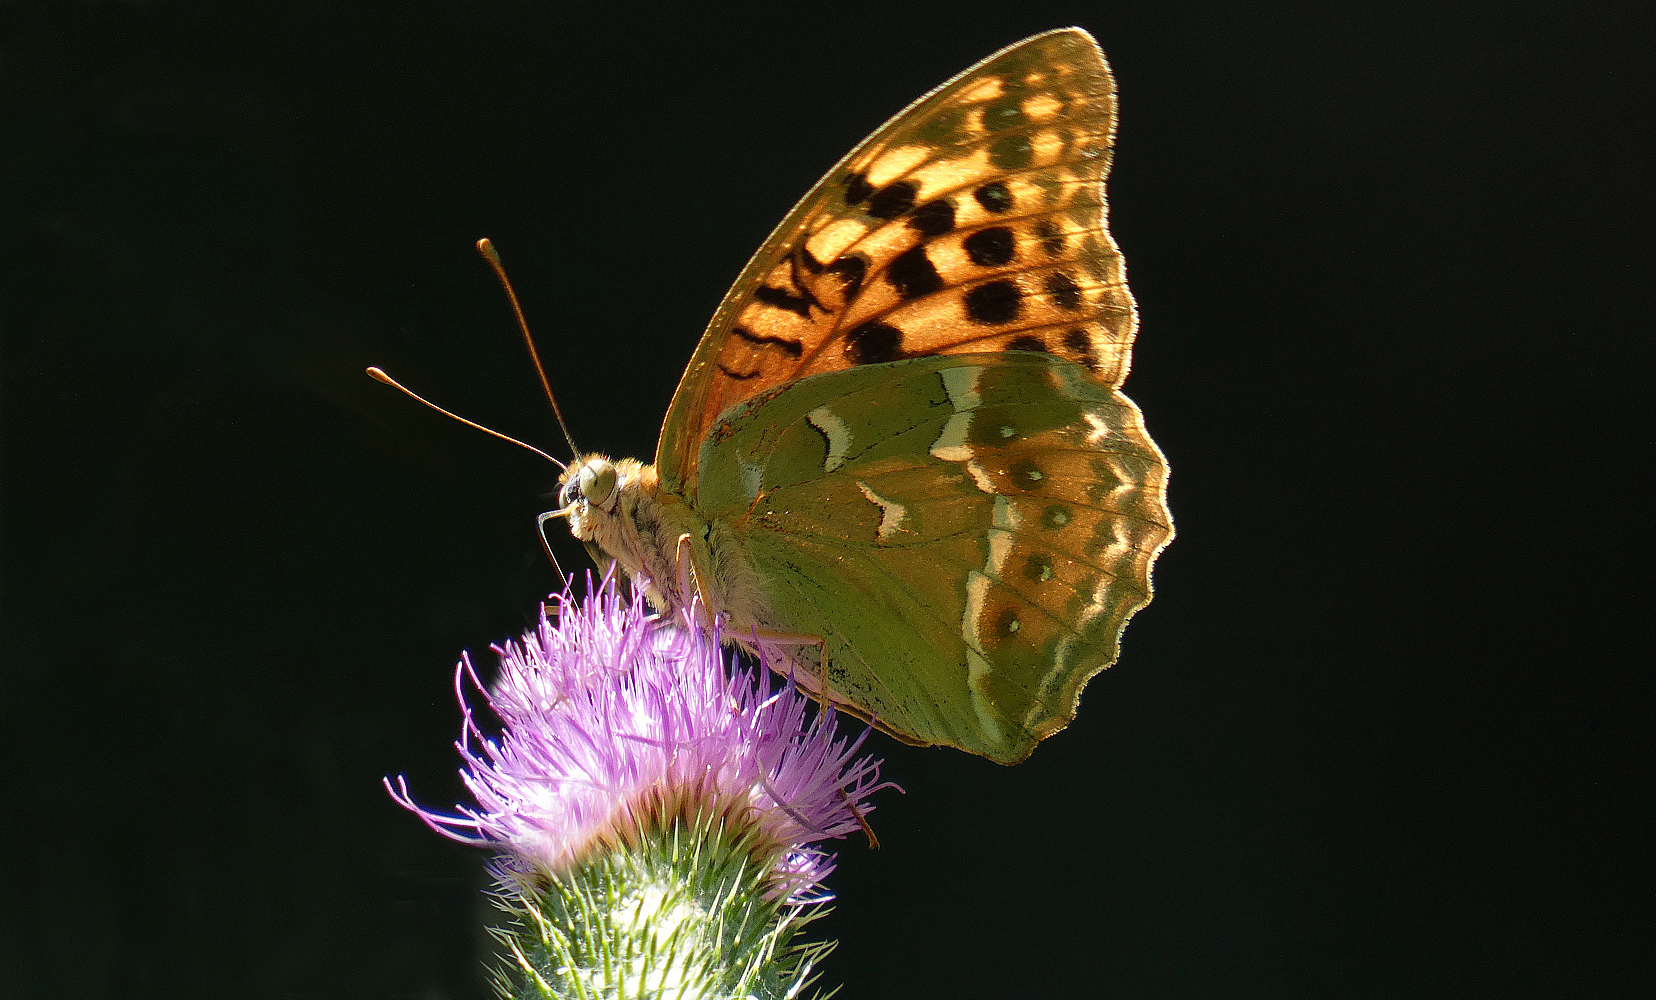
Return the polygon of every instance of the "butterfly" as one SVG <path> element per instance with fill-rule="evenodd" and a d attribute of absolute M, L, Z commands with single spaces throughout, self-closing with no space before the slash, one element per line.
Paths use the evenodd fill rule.
<path fill-rule="evenodd" d="M 701 337 L 665 417 L 654 463 L 580 454 L 561 476 L 559 518 L 606 563 L 612 558 L 660 610 L 710 609 L 725 635 L 826 700 L 910 744 L 951 746 L 1013 764 L 1074 718 L 1083 685 L 1115 660 L 1125 622 L 1151 599 L 1151 565 L 1174 532 L 1165 499 L 1167 466 L 1134 404 L 1121 394 L 1137 323 L 1120 253 L 1107 230 L 1103 187 L 1115 128 L 1115 85 L 1101 51 L 1088 33 L 1074 27 L 1033 36 L 995 53 L 904 109 L 836 164 L 786 216 L 741 273 Z"/>

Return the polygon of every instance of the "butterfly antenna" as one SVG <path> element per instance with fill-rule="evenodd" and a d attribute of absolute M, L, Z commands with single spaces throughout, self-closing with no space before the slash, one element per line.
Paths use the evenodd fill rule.
<path fill-rule="evenodd" d="M 487 238 L 481 238 L 475 246 L 493 270 L 505 291 L 515 315 L 533 364 L 560 428 L 574 456 L 581 454 L 573 440 L 551 387 L 549 380 L 532 337 L 519 301 L 505 271 L 501 260 L 491 241 Z"/>
<path fill-rule="evenodd" d="M 377 367 L 368 367 L 365 372 L 371 377 L 395 388 L 432 409 L 461 423 L 532 452 L 544 458 L 562 470 L 566 470 L 568 465 L 538 448 L 460 416 L 437 405 L 406 388 Z"/>

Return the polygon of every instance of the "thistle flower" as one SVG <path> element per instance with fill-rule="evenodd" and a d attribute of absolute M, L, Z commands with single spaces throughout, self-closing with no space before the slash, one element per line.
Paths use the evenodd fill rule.
<path fill-rule="evenodd" d="M 878 762 L 856 755 L 865 736 L 837 739 L 835 713 L 816 711 L 805 694 L 764 670 L 728 669 L 717 636 L 649 619 L 641 600 L 621 597 L 611 578 L 581 603 L 564 594 L 520 642 L 495 647 L 502 669 L 487 691 L 466 656 L 456 668 L 455 684 L 463 715 L 461 777 L 477 803 L 446 814 L 415 804 L 402 777 L 385 783 L 394 798 L 445 837 L 505 851 L 495 862 L 496 901 L 512 920 L 496 932 L 517 970 L 497 983 L 513 996 L 646 995 L 662 991 L 691 996 L 795 996 L 831 942 L 795 946 L 789 942 L 830 897 L 820 885 L 835 860 L 817 845 L 859 830 L 878 788 Z M 503 724 L 498 737 L 485 737 L 464 694 L 468 680 Z"/>

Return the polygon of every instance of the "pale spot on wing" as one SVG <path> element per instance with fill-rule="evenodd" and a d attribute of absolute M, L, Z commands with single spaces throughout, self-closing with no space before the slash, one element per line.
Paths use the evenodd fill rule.
<path fill-rule="evenodd" d="M 968 648 L 966 653 L 968 676 L 967 688 L 970 694 L 975 712 L 985 731 L 996 734 L 1004 734 L 1007 730 L 1002 721 L 995 713 L 981 692 L 980 680 L 992 671 L 991 664 L 974 648 Z"/>
<path fill-rule="evenodd" d="M 1023 516 L 1019 509 L 1013 505 L 1005 495 L 998 495 L 995 500 L 992 523 L 997 528 L 1015 531 L 1022 526 Z"/>
<path fill-rule="evenodd" d="M 881 521 L 875 534 L 879 540 L 887 540 L 902 528 L 902 523 L 907 514 L 906 506 L 876 493 L 865 483 L 858 480 L 857 484 L 863 495 L 881 511 Z"/>
<path fill-rule="evenodd" d="M 903 146 L 891 149 L 883 153 L 868 166 L 865 177 L 868 183 L 880 189 L 910 169 L 925 161 L 934 151 L 932 147 L 922 146 Z"/>
<path fill-rule="evenodd" d="M 906 226 L 886 226 L 871 233 L 856 246 L 856 251 L 867 256 L 875 261 L 886 262 L 916 244 L 920 235 Z M 873 283 L 872 288 L 881 288 L 886 287 L 884 282 Z M 844 322 L 851 322 L 848 315 Z M 870 286 L 865 286 L 865 295 Z"/>
<path fill-rule="evenodd" d="M 974 452 L 966 443 L 973 411 L 980 403 L 977 382 L 980 370 L 976 365 L 944 369 L 939 373 L 946 393 L 955 412 L 950 416 L 930 450 L 930 454 L 940 460 L 965 463 L 972 459 Z M 979 486 L 983 487 L 983 480 L 979 478 Z M 986 487 L 984 492 L 994 492 Z"/>
<path fill-rule="evenodd" d="M 1055 115 L 1066 106 L 1050 94 L 1041 93 L 1025 101 L 1022 106 L 1022 110 L 1028 118 L 1039 121 L 1047 119 Z"/>
<path fill-rule="evenodd" d="M 1111 431 L 1106 421 L 1098 412 L 1089 411 L 1084 413 L 1083 417 L 1091 429 L 1086 433 L 1085 439 L 1088 444 L 1098 445 L 1111 435 Z"/>
<path fill-rule="evenodd" d="M 982 181 L 985 171 L 986 153 L 979 151 L 971 157 L 942 160 L 917 169 L 909 177 L 919 185 L 921 200 L 929 200 L 941 192 L 956 190 Z"/>
<path fill-rule="evenodd" d="M 807 240 L 806 247 L 811 256 L 819 262 L 828 263 L 836 259 L 849 247 L 864 236 L 870 229 L 869 225 L 859 220 L 847 218 L 838 220 L 828 225 Z"/>
<path fill-rule="evenodd" d="M 825 405 L 814 409 L 806 414 L 807 422 L 822 432 L 827 441 L 828 451 L 823 467 L 828 472 L 833 472 L 844 465 L 849 448 L 852 443 L 851 431 L 844 421 Z"/>
<path fill-rule="evenodd" d="M 977 267 L 964 249 L 960 239 L 943 238 L 931 241 L 926 248 L 927 255 L 940 272 L 948 274 L 971 273 L 968 269 Z"/>
<path fill-rule="evenodd" d="M 991 580 L 980 571 L 973 569 L 968 575 L 966 590 L 966 599 L 962 625 L 962 633 L 969 650 L 981 650 L 983 645 L 980 629 L 986 596 Z M 979 673 L 986 672 L 990 669 L 985 660 Z"/>
<path fill-rule="evenodd" d="M 964 463 L 968 474 L 978 488 L 984 493 L 993 494 L 997 491 L 991 477 L 979 462 L 975 460 L 969 460 Z M 970 448 L 965 451 L 970 455 Z"/>
<path fill-rule="evenodd" d="M 991 76 L 967 88 L 961 90 L 958 97 L 959 103 L 969 103 L 992 100 L 1001 96 L 1004 92 L 1003 81 L 997 76 Z"/>
<path fill-rule="evenodd" d="M 1038 133 L 1033 138 L 1031 144 L 1038 162 L 1046 162 L 1057 158 L 1064 150 L 1065 143 L 1061 135 L 1049 130 Z"/>
<path fill-rule="evenodd" d="M 997 495 L 995 499 L 994 520 L 995 527 L 986 532 L 989 546 L 989 556 L 985 567 L 985 571 L 997 579 L 1003 578 L 1005 566 L 1014 542 L 1014 534 L 1008 529 L 1013 527 L 1008 499 L 1003 495 Z"/>

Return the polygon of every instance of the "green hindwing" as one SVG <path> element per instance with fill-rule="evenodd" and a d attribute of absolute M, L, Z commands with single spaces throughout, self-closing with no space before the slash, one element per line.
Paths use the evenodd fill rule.
<path fill-rule="evenodd" d="M 827 662 L 821 679 L 834 697 L 881 728 L 912 742 L 954 745 L 1004 763 L 1016 762 L 1074 717 L 1080 690 L 1091 676 L 1114 661 L 1125 621 L 1149 600 L 1151 563 L 1173 533 L 1165 499 L 1166 468 L 1134 404 L 1071 361 L 1036 351 L 920 357 L 811 376 L 736 405 L 720 417 L 701 446 L 696 511 L 742 547 L 771 603 L 772 620 L 778 630 L 824 637 Z"/>

